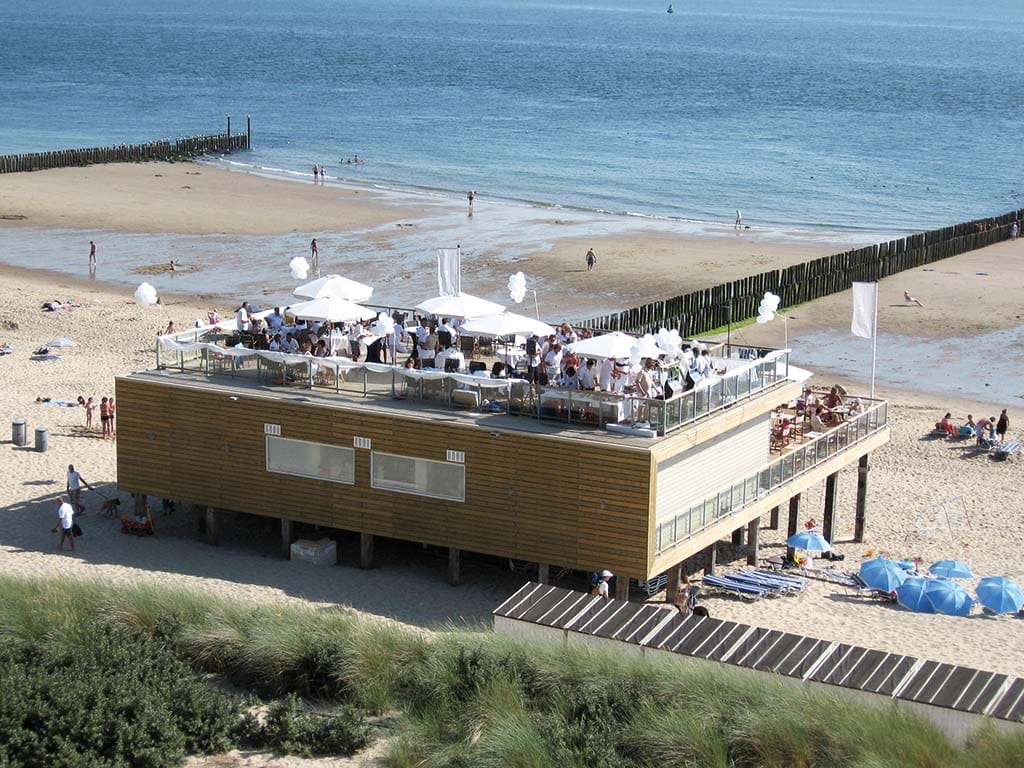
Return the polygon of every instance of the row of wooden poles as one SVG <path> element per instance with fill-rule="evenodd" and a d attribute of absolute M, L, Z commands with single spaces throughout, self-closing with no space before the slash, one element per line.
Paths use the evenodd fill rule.
<path fill-rule="evenodd" d="M 757 317 L 759 304 L 767 291 L 781 296 L 781 307 L 789 307 L 849 289 L 853 282 L 870 282 L 1009 239 L 1015 222 L 1020 228 L 1024 215 L 1024 208 L 997 216 L 963 223 L 857 249 L 766 272 L 616 313 L 581 321 L 577 325 L 603 331 L 619 331 L 635 334 L 654 333 L 660 328 L 678 329 L 682 336 L 692 338 L 729 324 Z"/>
<path fill-rule="evenodd" d="M 0 156 L 0 173 L 12 173 L 113 162 L 132 162 L 185 159 L 213 153 L 223 153 L 250 148 L 251 124 L 247 123 L 247 129 L 244 133 L 232 134 L 229 121 L 227 133 L 187 137 L 174 140 L 160 140 L 147 143 L 83 149 L 71 149 L 37 153 Z"/>

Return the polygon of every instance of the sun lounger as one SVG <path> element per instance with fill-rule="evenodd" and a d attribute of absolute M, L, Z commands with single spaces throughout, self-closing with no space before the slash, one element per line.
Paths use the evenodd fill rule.
<path fill-rule="evenodd" d="M 756 599 L 772 595 L 772 590 L 763 586 L 751 584 L 725 577 L 706 575 L 702 579 L 702 585 L 705 590 L 723 592 L 735 595 L 743 599 Z"/>
<path fill-rule="evenodd" d="M 1004 460 L 1021 451 L 1021 444 L 1018 442 L 1005 442 L 996 451 L 995 457 L 1000 460 Z"/>
<path fill-rule="evenodd" d="M 776 588 L 788 593 L 799 593 L 806 587 L 808 582 L 804 578 L 748 568 L 739 572 L 735 577 L 742 578 L 758 583 L 771 588 Z"/>

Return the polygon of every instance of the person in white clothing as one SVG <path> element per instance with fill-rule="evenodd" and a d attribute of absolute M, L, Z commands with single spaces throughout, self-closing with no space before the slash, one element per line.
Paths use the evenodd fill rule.
<path fill-rule="evenodd" d="M 610 570 L 604 570 L 601 573 L 593 593 L 602 598 L 607 602 L 610 598 L 610 591 L 609 582 L 615 576 Z"/>
<path fill-rule="evenodd" d="M 554 342 L 544 356 L 544 364 L 548 382 L 554 385 L 557 381 L 561 370 L 561 362 L 562 356 L 561 345 L 556 342 Z"/>
<path fill-rule="evenodd" d="M 299 352 L 300 346 L 298 342 L 291 333 L 287 333 L 285 340 L 281 344 L 281 351 L 291 354 L 295 354 Z"/>
<path fill-rule="evenodd" d="M 741 211 L 737 209 L 736 212 L 736 217 L 734 225 L 734 229 L 742 229 L 743 225 L 742 215 Z"/>
<path fill-rule="evenodd" d="M 466 364 L 464 354 L 457 348 L 453 346 L 445 349 L 438 353 L 434 361 L 434 366 L 438 369 L 443 371 L 446 370 L 446 365 L 448 361 L 454 361 L 459 371 L 463 370 Z"/>
<path fill-rule="evenodd" d="M 284 323 L 284 318 L 279 307 L 275 307 L 274 312 L 267 316 L 266 321 L 271 331 L 275 333 L 279 331 Z"/>
<path fill-rule="evenodd" d="M 75 512 L 79 514 L 84 514 L 84 507 L 81 503 L 81 488 L 83 484 L 91 490 L 93 490 L 90 484 L 75 470 L 74 465 L 68 464 L 66 489 Z"/>
<path fill-rule="evenodd" d="M 268 351 L 277 352 L 281 351 L 281 338 L 280 333 L 276 333 L 273 337 L 268 346 Z"/>
<path fill-rule="evenodd" d="M 597 367 L 594 359 L 586 359 L 582 363 L 578 373 L 579 389 L 591 391 L 594 390 L 597 382 Z"/>
<path fill-rule="evenodd" d="M 614 362 L 611 358 L 606 358 L 601 360 L 597 367 L 597 372 L 598 390 L 609 393 L 612 389 L 612 378 L 614 367 Z"/>
<path fill-rule="evenodd" d="M 251 319 L 249 305 L 248 301 L 244 301 L 240 307 L 235 313 L 236 317 L 236 326 L 238 332 L 249 332 L 251 329 Z"/>
<path fill-rule="evenodd" d="M 53 534 L 59 530 L 61 534 L 61 538 L 57 548 L 63 550 L 64 541 L 67 540 L 71 551 L 75 551 L 74 538 L 74 508 L 62 497 L 58 497 L 57 501 L 59 506 L 57 513 L 58 521 L 52 530 Z"/>

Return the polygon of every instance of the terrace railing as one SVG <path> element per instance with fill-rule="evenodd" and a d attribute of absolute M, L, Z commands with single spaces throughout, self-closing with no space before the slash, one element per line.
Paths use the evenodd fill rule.
<path fill-rule="evenodd" d="M 246 378 L 261 384 L 295 385 L 365 397 L 383 397 L 423 402 L 427 406 L 529 416 L 591 428 L 626 422 L 662 436 L 788 381 L 788 351 L 771 351 L 733 346 L 731 358 L 721 361 L 731 370 L 707 384 L 661 399 L 531 384 L 520 379 L 495 379 L 439 371 L 411 370 L 392 365 L 357 363 L 346 358 L 320 358 L 223 346 L 203 341 L 204 329 L 197 329 L 159 338 L 157 346 L 157 367 L 199 371 L 207 375 Z"/>
<path fill-rule="evenodd" d="M 767 495 L 785 483 L 852 447 L 887 426 L 887 401 L 867 401 L 872 403 L 865 411 L 771 462 L 762 469 L 722 489 L 717 493 L 657 524 L 655 534 L 655 554 L 660 554 L 682 544 L 722 518 Z"/>

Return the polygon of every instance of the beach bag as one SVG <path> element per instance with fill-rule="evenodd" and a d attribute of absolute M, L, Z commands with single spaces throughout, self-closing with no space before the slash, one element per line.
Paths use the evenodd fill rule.
<path fill-rule="evenodd" d="M 81 537 L 83 535 L 83 531 L 77 523 L 73 523 L 72 529 L 72 533 L 75 538 Z"/>

